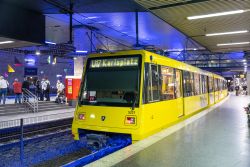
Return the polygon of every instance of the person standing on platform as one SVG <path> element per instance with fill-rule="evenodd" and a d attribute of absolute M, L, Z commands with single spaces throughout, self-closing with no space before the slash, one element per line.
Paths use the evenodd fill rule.
<path fill-rule="evenodd" d="M 22 84 L 23 94 L 24 92 L 24 96 L 23 99 L 24 97 L 24 102 L 29 101 L 28 97 L 27 96 L 26 98 L 27 94 L 25 90 L 29 91 L 30 84 L 27 80 L 27 78 L 24 78 L 24 80 Z"/>
<path fill-rule="evenodd" d="M 240 88 L 238 84 L 236 87 L 235 85 L 236 96 L 240 95 L 239 94 L 239 90 Z"/>
<path fill-rule="evenodd" d="M 63 93 L 65 87 L 63 83 L 59 80 L 57 82 L 56 88 L 57 86 L 57 96 L 58 96 L 62 93 Z"/>
<path fill-rule="evenodd" d="M 3 104 L 5 105 L 7 93 L 7 89 L 9 85 L 8 81 L 3 78 L 5 77 L 1 76 L 0 77 L 0 105 L 3 97 Z"/>
<path fill-rule="evenodd" d="M 21 100 L 22 88 L 22 84 L 20 81 L 19 83 L 17 77 L 14 81 L 13 85 L 13 89 L 15 94 L 15 103 L 16 105 L 18 100 L 19 104 L 21 104 Z"/>
<path fill-rule="evenodd" d="M 44 84 L 44 88 L 43 89 L 45 93 L 45 95 L 46 101 L 50 101 L 50 80 L 49 82 L 48 78 L 45 78 Z"/>
<path fill-rule="evenodd" d="M 36 89 L 35 93 L 36 91 L 36 96 L 37 96 L 40 101 L 41 99 L 41 95 L 42 97 L 41 93 L 42 95 L 41 90 L 42 92 L 41 87 L 41 83 L 39 79 L 36 81 L 35 87 L 36 85 Z"/>
<path fill-rule="evenodd" d="M 46 92 L 47 85 L 44 78 L 43 78 L 41 82 L 41 96 L 40 100 L 43 101 L 44 101 L 45 92 Z"/>

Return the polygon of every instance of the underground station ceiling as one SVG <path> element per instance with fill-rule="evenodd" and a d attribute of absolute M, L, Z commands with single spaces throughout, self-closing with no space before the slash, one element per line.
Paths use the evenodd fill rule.
<path fill-rule="evenodd" d="M 45 15 L 46 35 L 46 40 L 58 43 L 67 42 L 69 39 L 69 12 L 73 12 L 73 28 L 75 32 L 82 28 L 88 28 L 94 30 L 94 36 L 100 48 L 105 50 L 130 49 L 135 48 L 136 40 L 136 26 L 135 11 L 138 11 L 139 42 L 142 47 L 158 50 L 172 58 L 212 71 L 223 72 L 241 72 L 246 71 L 250 44 L 249 39 L 250 35 L 249 30 L 249 18 L 248 9 L 250 9 L 250 2 L 246 1 L 208 0 L 121 0 L 73 0 L 73 11 L 70 10 L 70 0 L 24 0 L 20 1 L 16 0 L 4 0 L 2 1 L 19 7 Z M 89 50 L 89 45 L 77 39 L 86 36 L 86 33 L 80 33 L 74 36 L 76 49 L 85 50 Z M 87 41 L 90 38 L 86 37 Z"/>
<path fill-rule="evenodd" d="M 233 0 L 165 0 L 161 1 L 157 0 L 135 0 L 140 4 L 154 14 L 175 27 L 188 36 L 198 42 L 205 47 L 214 52 L 235 51 L 249 50 L 250 38 L 250 31 L 249 27 L 250 17 L 249 13 L 250 5 L 250 1 L 238 0 Z"/>

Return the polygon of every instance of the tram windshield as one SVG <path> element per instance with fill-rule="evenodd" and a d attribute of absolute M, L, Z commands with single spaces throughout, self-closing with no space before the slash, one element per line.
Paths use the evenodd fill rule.
<path fill-rule="evenodd" d="M 139 93 L 140 69 L 139 56 L 135 57 L 115 58 L 94 59 L 88 60 L 86 73 L 83 86 L 82 87 L 80 104 L 84 105 L 113 106 L 137 107 L 139 102 Z"/>

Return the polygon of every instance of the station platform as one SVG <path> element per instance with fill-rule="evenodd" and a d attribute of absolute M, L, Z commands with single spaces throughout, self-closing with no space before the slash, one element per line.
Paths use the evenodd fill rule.
<path fill-rule="evenodd" d="M 125 148 L 88 165 L 86 166 L 103 166 L 132 167 L 144 167 L 148 166 L 167 167 L 219 167 L 223 166 L 228 167 L 250 167 L 250 132 L 247 119 L 247 116 L 243 108 L 245 106 L 250 102 L 250 96 L 236 96 L 232 94 L 231 95 L 216 105 L 209 108 L 182 122 L 168 128 L 156 134 Z"/>

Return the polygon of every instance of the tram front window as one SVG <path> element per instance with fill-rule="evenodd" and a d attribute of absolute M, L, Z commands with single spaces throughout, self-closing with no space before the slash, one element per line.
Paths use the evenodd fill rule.
<path fill-rule="evenodd" d="M 139 98 L 139 80 L 140 72 L 139 68 L 138 64 L 133 66 L 117 67 L 103 67 L 93 68 L 92 69 L 90 65 L 86 72 L 81 99 L 81 104 L 84 105 L 112 106 L 123 106 L 125 107 L 138 106 Z"/>

